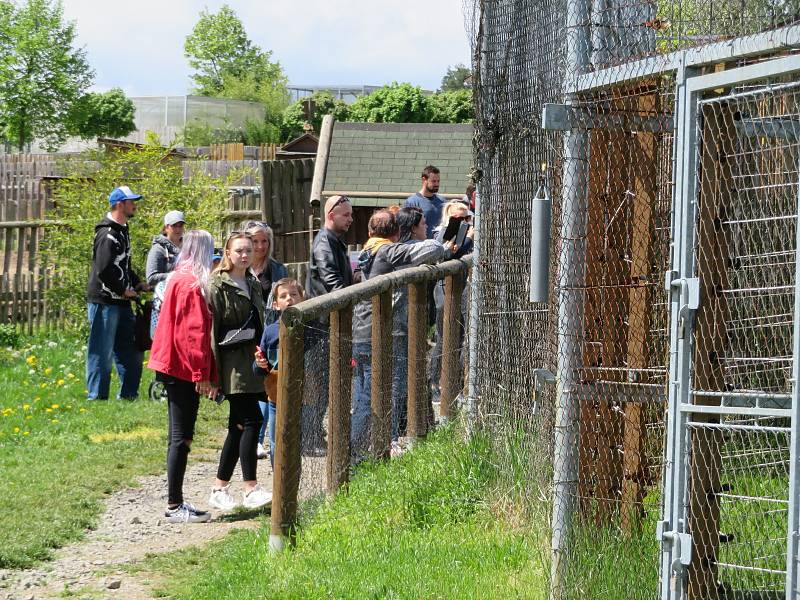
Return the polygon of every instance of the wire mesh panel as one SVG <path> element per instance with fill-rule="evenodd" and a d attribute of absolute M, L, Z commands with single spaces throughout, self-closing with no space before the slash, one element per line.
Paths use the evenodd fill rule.
<path fill-rule="evenodd" d="M 785 586 L 789 488 L 789 436 L 794 336 L 798 174 L 798 83 L 776 84 L 737 89 L 699 102 L 697 113 L 697 176 L 694 275 L 700 282 L 700 305 L 694 325 L 690 397 L 692 415 L 685 450 L 689 471 L 686 517 L 695 555 L 688 572 L 688 597 L 782 597 Z"/>

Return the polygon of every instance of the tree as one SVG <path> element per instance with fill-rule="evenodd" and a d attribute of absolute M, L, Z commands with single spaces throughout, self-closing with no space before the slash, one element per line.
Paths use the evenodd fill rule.
<path fill-rule="evenodd" d="M 272 131 L 276 138 L 283 111 L 288 104 L 289 96 L 287 88 L 288 80 L 279 63 L 271 61 L 272 52 L 261 49 L 248 38 L 241 20 L 229 6 L 223 5 L 217 14 L 205 10 L 200 13 L 200 19 L 185 40 L 184 51 L 191 67 L 197 71 L 191 76 L 196 85 L 195 92 L 201 95 L 227 98 L 261 103 L 265 106 L 266 116 L 262 131 Z"/>
<path fill-rule="evenodd" d="M 408 83 L 393 83 L 383 87 L 368 95 L 359 97 L 350 107 L 350 117 L 352 121 L 367 122 L 430 122 L 430 110 L 427 98 L 423 94 L 420 87 L 415 87 Z"/>
<path fill-rule="evenodd" d="M 134 121 L 135 107 L 132 101 L 126 97 L 121 89 L 115 88 L 105 93 L 89 93 L 80 97 L 72 106 L 69 115 L 69 133 L 85 139 L 100 137 L 124 137 L 137 129 Z"/>
<path fill-rule="evenodd" d="M 458 64 L 451 68 L 449 66 L 446 73 L 442 78 L 440 91 L 445 92 L 462 90 L 471 87 L 469 81 L 472 75 L 471 70 L 463 64 Z"/>
<path fill-rule="evenodd" d="M 4 35 L 4 49 L 0 71 L 0 119 L 5 137 L 14 141 L 20 150 L 33 139 L 40 139 L 49 147 L 56 147 L 68 134 L 68 115 L 72 105 L 90 85 L 94 75 L 85 58 L 85 50 L 73 48 L 76 35 L 74 22 L 64 22 L 62 5 L 59 0 L 30 0 L 16 9 L 6 1 L 0 0 L 0 35 Z"/>
<path fill-rule="evenodd" d="M 228 186 L 237 184 L 241 173 L 234 172 L 224 179 L 210 177 L 199 168 L 193 169 L 186 178 L 181 162 L 170 157 L 168 150 L 155 143 L 152 138 L 142 146 L 127 150 L 89 151 L 82 156 L 65 162 L 66 177 L 54 188 L 56 207 L 53 217 L 67 226 L 49 229 L 44 244 L 46 264 L 58 266 L 58 276 L 54 281 L 54 288 L 48 291 L 49 299 L 65 309 L 76 322 L 85 322 L 85 288 L 91 265 L 92 243 L 95 225 L 109 209 L 105 200 L 113 188 L 127 183 L 146 199 L 139 204 L 130 230 L 133 268 L 142 275 L 153 235 L 162 229 L 164 213 L 175 209 L 184 211 L 191 227 L 205 229 L 220 240 L 222 219 L 228 196 Z"/>
<path fill-rule="evenodd" d="M 272 53 L 261 49 L 248 38 L 241 21 L 234 11 L 226 4 L 215 14 L 203 9 L 199 20 L 185 40 L 184 51 L 190 66 L 196 70 L 192 77 L 196 84 L 195 90 L 199 95 L 218 96 L 236 82 L 251 82 L 246 86 L 248 93 L 265 82 L 280 80 L 284 77 L 280 64 L 270 62 Z"/>
<path fill-rule="evenodd" d="M 323 117 L 328 114 L 332 114 L 337 121 L 346 121 L 349 116 L 349 106 L 342 100 L 336 99 L 327 91 L 318 91 L 309 96 L 300 99 L 289 106 L 284 110 L 281 128 L 281 138 L 286 141 L 303 134 L 305 123 L 310 123 L 314 131 L 319 133 Z"/>
<path fill-rule="evenodd" d="M 429 103 L 431 110 L 431 122 L 440 123 L 468 123 L 474 121 L 474 108 L 472 94 L 472 90 L 466 89 L 448 92 L 440 92 L 433 95 L 428 98 Z"/>

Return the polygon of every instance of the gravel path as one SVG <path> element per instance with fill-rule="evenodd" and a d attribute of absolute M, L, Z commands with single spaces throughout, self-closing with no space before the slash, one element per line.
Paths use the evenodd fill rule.
<path fill-rule="evenodd" d="M 166 474 L 141 478 L 140 487 L 123 489 L 109 497 L 97 529 L 87 532 L 83 540 L 56 552 L 55 559 L 34 569 L 19 571 L 0 570 L 0 599 L 15 600 L 36 600 L 61 597 L 66 590 L 79 597 L 103 598 L 150 599 L 152 595 L 143 575 L 126 573 L 122 567 L 144 558 L 147 554 L 168 552 L 191 546 L 202 545 L 224 536 L 233 528 L 257 528 L 268 519 L 268 512 L 236 512 L 226 515 L 214 510 L 212 521 L 204 524 L 170 524 L 162 522 L 166 502 Z M 207 499 L 216 471 L 217 464 L 212 457 L 197 457 L 191 454 L 184 485 L 185 498 L 203 509 L 208 508 Z M 260 460 L 259 465 L 259 480 L 266 489 L 272 488 L 272 473 L 268 460 Z M 232 485 L 233 496 L 240 500 L 242 487 L 240 473 L 235 473 Z"/>

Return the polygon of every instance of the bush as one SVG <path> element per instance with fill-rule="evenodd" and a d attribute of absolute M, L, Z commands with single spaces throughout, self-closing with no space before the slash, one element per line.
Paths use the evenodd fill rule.
<path fill-rule="evenodd" d="M 431 110 L 431 122 L 438 123 L 469 123 L 474 121 L 474 108 L 472 94 L 472 90 L 467 89 L 457 91 L 441 92 L 432 95 L 428 99 Z"/>
<path fill-rule="evenodd" d="M 135 192 L 143 195 L 130 227 L 133 269 L 143 279 L 146 258 L 153 237 L 162 230 L 164 213 L 174 209 L 181 210 L 187 215 L 187 228 L 203 228 L 218 237 L 227 196 L 226 186 L 234 183 L 235 173 L 227 182 L 196 171 L 184 182 L 182 164 L 161 146 L 152 143 L 127 151 L 91 152 L 65 165 L 69 175 L 59 183 L 54 192 L 56 207 L 54 218 L 64 222 L 66 226 L 49 229 L 44 244 L 48 264 L 55 265 L 54 288 L 49 292 L 51 301 L 63 306 L 69 315 L 78 322 L 85 322 L 86 304 L 86 289 L 91 266 L 94 228 L 109 210 L 107 199 L 111 189 L 121 185 L 129 185 Z"/>
<path fill-rule="evenodd" d="M 281 130 L 281 137 L 285 142 L 303 134 L 305 122 L 310 122 L 315 132 L 319 133 L 324 115 L 331 114 L 338 121 L 344 121 L 348 120 L 350 109 L 343 100 L 335 99 L 329 92 L 321 91 L 301 99 L 287 107 L 283 114 Z M 310 121 L 307 117 L 309 102 L 311 106 Z"/>
<path fill-rule="evenodd" d="M 419 86 L 413 86 L 409 83 L 393 83 L 383 87 L 366 96 L 359 97 L 350 107 L 350 117 L 351 121 L 376 123 L 383 122 L 412 123 L 424 123 L 430 121 L 430 107 L 427 99 Z"/>
<path fill-rule="evenodd" d="M 18 348 L 21 343 L 21 335 L 16 329 L 14 325 L 8 324 L 0 324 L 0 347 L 5 347 Z"/>

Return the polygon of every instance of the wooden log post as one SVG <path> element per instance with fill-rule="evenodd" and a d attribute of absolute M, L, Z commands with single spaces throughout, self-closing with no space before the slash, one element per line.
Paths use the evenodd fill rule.
<path fill-rule="evenodd" d="M 464 278 L 462 274 L 445 277 L 445 282 L 443 316 L 442 367 L 440 382 L 440 415 L 443 420 L 449 420 L 453 414 L 452 404 L 462 389 L 462 380 L 460 376 L 461 355 L 460 348 L 463 337 L 463 328 L 461 308 L 461 303 L 464 286 Z"/>
<path fill-rule="evenodd" d="M 273 476 L 273 497 L 271 517 L 270 551 L 281 551 L 285 546 L 287 541 L 291 542 L 297 513 L 297 500 L 301 471 L 300 444 L 300 418 L 303 393 L 304 371 L 304 325 L 298 324 L 288 327 L 284 321 L 280 322 L 278 393 L 276 411 L 276 437 L 275 460 Z"/>
<path fill-rule="evenodd" d="M 329 406 L 327 472 L 327 492 L 333 496 L 348 480 L 350 450 L 352 387 L 352 305 L 348 305 L 341 309 L 330 313 L 330 349 Z"/>
<path fill-rule="evenodd" d="M 411 283 L 408 287 L 408 381 L 407 436 L 412 439 L 424 438 L 427 431 L 427 419 L 428 393 L 426 361 L 428 318 L 427 282 Z"/>
<path fill-rule="evenodd" d="M 391 443 L 392 417 L 392 376 L 393 370 L 392 331 L 393 323 L 392 300 L 392 289 L 372 297 L 371 380 L 371 444 L 374 457 L 378 459 L 389 459 Z"/>
<path fill-rule="evenodd" d="M 267 161 L 261 160 L 259 167 L 259 171 L 261 183 L 260 188 L 260 207 L 263 221 L 269 224 L 269 212 L 268 208 L 270 200 L 271 192 L 269 185 L 270 178 Z"/>

